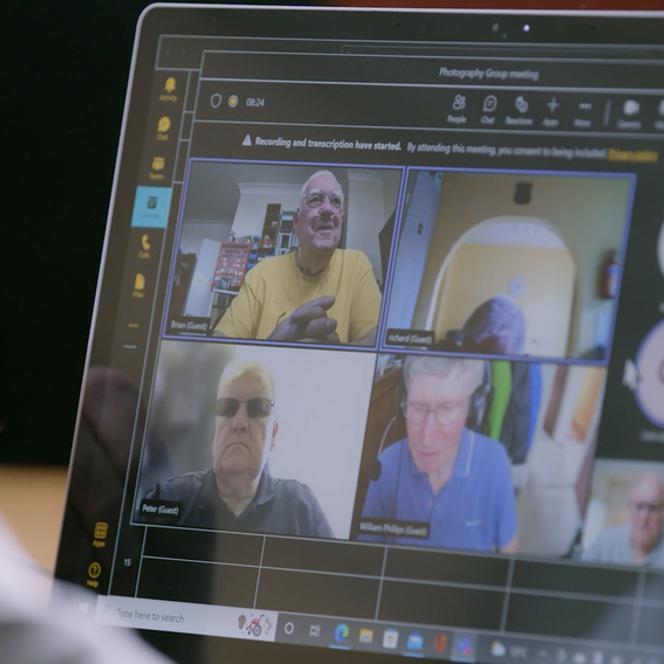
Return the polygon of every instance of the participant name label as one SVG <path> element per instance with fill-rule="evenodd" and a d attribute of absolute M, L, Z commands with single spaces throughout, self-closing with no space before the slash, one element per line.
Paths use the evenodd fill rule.
<path fill-rule="evenodd" d="M 435 339 L 434 332 L 423 330 L 417 330 L 397 329 L 391 328 L 387 330 L 385 338 L 385 343 L 391 345 L 396 345 L 409 347 L 430 348 L 433 344 Z"/>

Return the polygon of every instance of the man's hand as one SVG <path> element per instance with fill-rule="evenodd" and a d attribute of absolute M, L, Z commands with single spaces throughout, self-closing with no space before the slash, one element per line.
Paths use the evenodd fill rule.
<path fill-rule="evenodd" d="M 337 321 L 328 317 L 326 312 L 335 302 L 335 296 L 325 296 L 306 303 L 300 306 L 278 325 L 268 338 L 272 340 L 287 341 L 303 341 L 308 340 L 317 342 L 334 343 L 340 343 L 336 331 Z"/>

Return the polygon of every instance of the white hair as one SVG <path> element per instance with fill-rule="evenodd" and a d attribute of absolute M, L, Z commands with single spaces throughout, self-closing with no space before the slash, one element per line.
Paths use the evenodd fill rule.
<path fill-rule="evenodd" d="M 344 198 L 344 194 L 341 185 L 338 180 L 336 176 L 331 171 L 324 169 L 317 171 L 311 175 L 309 177 L 303 185 L 301 189 L 301 201 L 304 201 L 307 195 L 308 191 L 307 191 L 310 184 L 313 180 L 320 176 L 328 176 L 332 178 L 336 181 L 339 186 L 339 191 L 341 196 L 342 204 L 343 206 Z"/>
<path fill-rule="evenodd" d="M 460 375 L 468 375 L 470 380 L 471 395 L 484 381 L 486 367 L 485 360 L 434 356 L 427 355 L 419 356 L 410 355 L 405 360 L 403 369 L 404 383 L 408 391 L 413 375 L 421 373 L 431 374 L 446 377 L 458 369 Z"/>

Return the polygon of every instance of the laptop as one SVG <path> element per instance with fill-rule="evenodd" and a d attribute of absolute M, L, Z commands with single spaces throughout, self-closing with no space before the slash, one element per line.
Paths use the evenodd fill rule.
<path fill-rule="evenodd" d="M 167 4 L 151 6 L 140 16 L 72 457 L 56 577 L 92 590 L 97 600 L 80 608 L 91 621 L 134 629 L 178 662 L 259 661 L 391 662 L 400 657 L 488 664 L 657 664 L 664 661 L 664 163 L 664 14 L 296 9 Z"/>

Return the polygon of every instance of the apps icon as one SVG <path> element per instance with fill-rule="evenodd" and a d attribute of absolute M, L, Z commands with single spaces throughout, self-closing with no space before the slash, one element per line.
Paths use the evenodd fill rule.
<path fill-rule="evenodd" d="M 349 627 L 345 623 L 341 623 L 336 626 L 334 633 L 335 640 L 339 643 L 344 643 L 348 639 L 349 633 Z"/>
<path fill-rule="evenodd" d="M 372 629 L 364 628 L 360 629 L 359 639 L 360 643 L 371 644 L 373 640 L 373 635 L 374 633 Z"/>
<path fill-rule="evenodd" d="M 108 522 L 96 522 L 94 530 L 94 537 L 97 539 L 106 539 L 108 532 Z"/>
<path fill-rule="evenodd" d="M 399 632 L 393 628 L 389 628 L 384 631 L 383 638 L 383 647 L 389 649 L 396 649 L 398 644 Z"/>
<path fill-rule="evenodd" d="M 423 639 L 422 635 L 418 632 L 412 632 L 407 639 L 407 649 L 412 650 L 422 650 L 423 646 Z"/>

